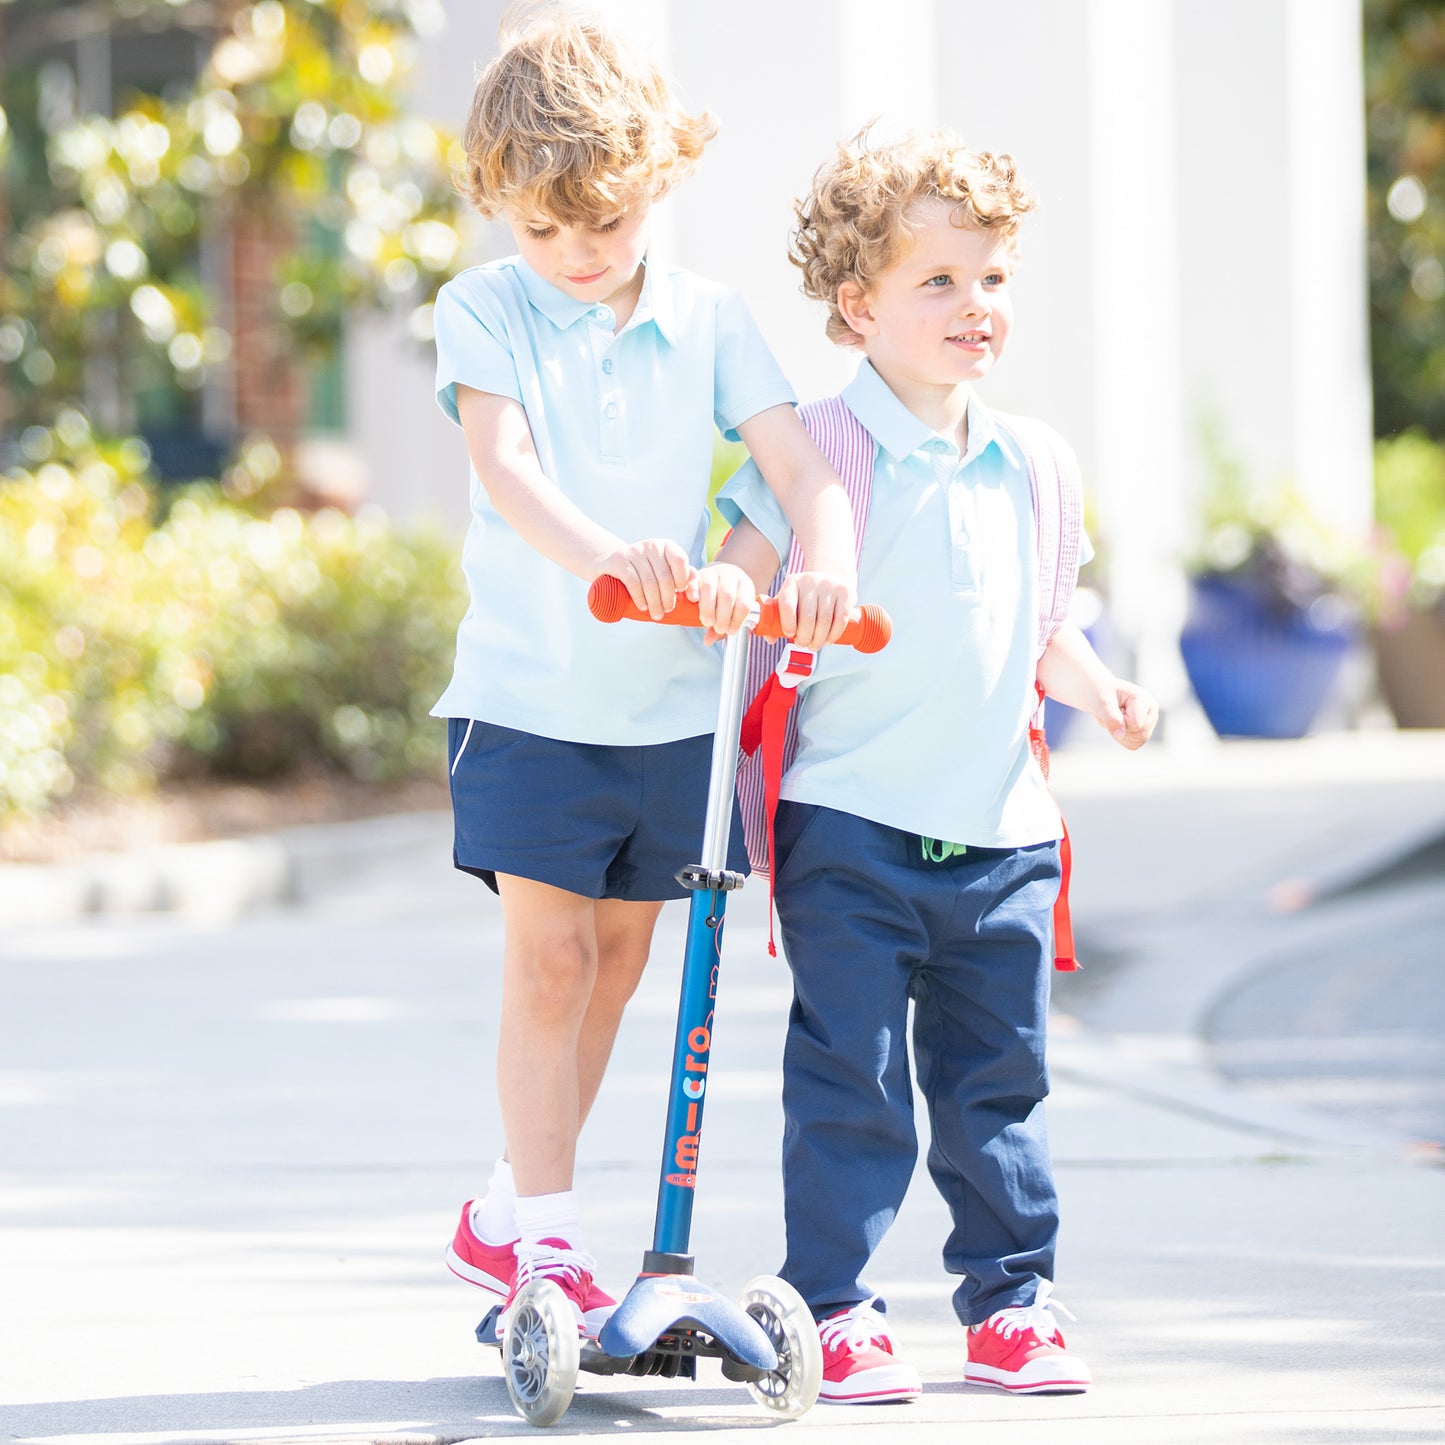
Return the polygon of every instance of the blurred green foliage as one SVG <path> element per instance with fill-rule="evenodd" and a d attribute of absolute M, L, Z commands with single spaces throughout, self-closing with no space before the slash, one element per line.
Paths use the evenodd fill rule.
<path fill-rule="evenodd" d="M 464 595 L 453 539 L 426 530 L 397 528 L 378 513 L 255 511 L 204 484 L 161 495 L 146 477 L 147 453 L 136 443 L 100 444 L 77 412 L 60 417 L 52 456 L 0 483 L 0 814 L 36 811 L 88 784 L 116 793 L 143 792 L 159 780 L 203 775 L 270 778 L 318 760 L 366 781 L 432 774 L 442 764 L 444 734 L 426 712 L 448 676 Z"/>
<path fill-rule="evenodd" d="M 98 358 L 126 367 L 132 385 L 194 391 L 230 359 L 232 339 L 218 314 L 216 289 L 202 273 L 200 238 L 223 233 L 231 216 L 262 217 L 294 244 L 283 275 L 276 279 L 276 322 L 299 348 L 325 352 L 336 346 L 344 313 L 360 304 L 410 306 L 419 338 L 429 335 L 429 303 L 458 255 L 461 206 L 450 177 L 459 157 L 453 140 L 403 109 L 401 81 L 411 63 L 415 36 L 443 24 L 440 0 L 262 0 L 218 7 L 212 0 L 125 0 L 108 17 L 116 35 L 186 30 L 210 48 L 198 80 L 159 94 L 117 95 L 115 116 L 82 113 L 70 82 L 28 60 L 75 30 L 76 5 L 0 0 L 5 24 L 0 148 L 6 220 L 0 276 L 0 351 L 11 427 L 49 425 L 62 408 L 81 406 Z"/>
<path fill-rule="evenodd" d="M 1371 337 L 1376 434 L 1383 437 L 1416 425 L 1445 441 L 1445 4 L 1440 0 L 1364 0 L 1365 85 L 1366 89 Z"/>
<path fill-rule="evenodd" d="M 740 442 L 730 442 L 715 432 L 708 494 L 710 509 L 709 529 L 705 544 L 705 555 L 710 558 L 714 557 L 721 546 L 729 530 L 729 525 L 716 509 L 716 497 L 723 485 L 736 473 L 748 456 L 747 448 Z"/>
<path fill-rule="evenodd" d="M 464 593 L 451 537 L 394 527 L 378 514 L 302 513 L 276 505 L 288 493 L 282 454 L 264 437 L 245 438 L 218 482 L 160 492 L 141 440 L 99 441 L 85 407 L 96 375 L 121 377 L 121 400 L 197 391 L 232 360 L 221 289 L 202 273 L 203 243 L 241 214 L 275 228 L 292 248 L 274 285 L 276 326 L 297 350 L 319 357 L 337 345 L 343 316 L 360 305 L 408 306 L 417 339 L 429 336 L 429 302 L 460 250 L 455 141 L 404 110 L 402 85 L 416 37 L 443 23 L 440 0 L 129 0 L 111 6 L 1 0 L 0 96 L 0 404 L 19 469 L 0 478 L 0 815 L 40 811 L 76 791 L 142 792 L 159 781 L 209 775 L 265 778 L 321 763 L 375 781 L 433 772 L 442 763 L 443 733 L 425 714 L 447 679 Z M 115 97 L 114 115 L 89 114 L 70 71 L 44 57 L 71 54 L 77 24 L 100 20 L 113 38 L 189 34 L 205 58 L 195 79 Z M 116 419 L 120 428 L 140 426 L 139 412 Z"/>
<path fill-rule="evenodd" d="M 1198 537 L 1185 566 L 1195 576 L 1235 576 L 1250 583 L 1277 613 L 1308 612 L 1326 600 L 1336 612 L 1373 613 L 1381 603 L 1382 559 L 1378 540 L 1363 546 L 1350 532 L 1329 523 L 1312 506 L 1300 489 L 1284 477 L 1271 481 L 1256 475 L 1230 446 L 1216 417 L 1208 416 L 1200 424 L 1200 446 L 1208 480 L 1202 503 Z"/>
<path fill-rule="evenodd" d="M 1377 518 L 1398 551 L 1399 565 L 1391 572 L 1391 603 L 1420 610 L 1445 608 L 1445 448 L 1417 428 L 1375 443 L 1375 493 Z"/>

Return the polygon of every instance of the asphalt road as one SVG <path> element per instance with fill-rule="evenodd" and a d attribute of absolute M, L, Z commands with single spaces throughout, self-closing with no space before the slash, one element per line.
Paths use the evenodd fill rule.
<path fill-rule="evenodd" d="M 1330 938 L 1262 959 L 1250 977 L 1224 993 L 1200 1025 L 1215 1065 L 1228 1077 L 1259 1093 L 1398 1134 L 1445 1151 L 1445 872 L 1400 880 L 1389 875 L 1319 906 L 1346 912 Z M 1372 906 L 1364 912 L 1357 905 L 1367 897 Z"/>
<path fill-rule="evenodd" d="M 499 1143 L 492 1089 L 500 912 L 480 884 L 446 869 L 446 828 L 427 823 L 419 843 L 332 874 L 301 905 L 225 917 L 136 915 L 0 933 L 0 1438 L 50 1445 L 288 1441 L 424 1445 L 531 1434 L 510 1410 L 494 1359 L 471 1340 L 479 1299 L 441 1267 L 441 1247 Z M 1247 753 L 1224 781 L 1167 768 L 1138 793 L 1079 785 L 1066 801 L 1079 855 L 1078 894 L 1089 972 L 1057 978 L 1051 1130 L 1065 1220 L 1059 1287 L 1100 1384 L 1087 1397 L 1011 1400 L 959 1384 L 959 1334 L 937 1253 L 948 1223 L 923 1169 L 877 1259 L 877 1283 L 927 1389 L 916 1407 L 814 1410 L 795 1427 L 881 1441 L 1054 1445 L 1366 1445 L 1445 1439 L 1440 1225 L 1445 1174 L 1408 1150 L 1398 1114 L 1365 1117 L 1287 1091 L 1331 1086 L 1357 1105 L 1437 1023 L 1439 991 L 1411 961 L 1430 951 L 1445 901 L 1434 873 L 1359 886 L 1442 806 L 1408 758 L 1392 785 L 1261 787 Z M 695 1246 L 709 1281 L 732 1291 L 780 1261 L 778 1060 L 788 998 L 786 968 L 765 956 L 764 893 L 749 889 L 731 906 Z M 673 909 L 621 1038 L 579 1162 L 593 1249 L 614 1292 L 635 1272 L 650 1229 L 682 927 Z M 768 1421 L 714 1371 L 694 1389 L 591 1381 L 553 1439 L 652 1431 L 740 1441 Z M 1290 753 L 1269 752 L 1258 766 L 1274 783 Z M 1211 1064 L 1256 1071 L 1243 1091 Z M 1321 1054 L 1279 1071 L 1289 1047 Z M 1412 1109 L 1428 1070 L 1409 1074 Z"/>

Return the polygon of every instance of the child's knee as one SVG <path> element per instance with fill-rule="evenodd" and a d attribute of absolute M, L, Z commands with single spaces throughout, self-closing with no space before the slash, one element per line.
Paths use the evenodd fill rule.
<path fill-rule="evenodd" d="M 537 931 L 521 940 L 509 941 L 507 953 L 507 982 L 509 990 L 525 998 L 533 1008 L 546 1006 L 560 1014 L 584 1009 L 596 972 L 596 958 L 593 944 L 583 933 L 569 929 Z"/>

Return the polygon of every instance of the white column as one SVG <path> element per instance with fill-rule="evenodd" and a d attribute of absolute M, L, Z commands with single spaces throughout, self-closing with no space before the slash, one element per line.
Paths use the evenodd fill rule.
<path fill-rule="evenodd" d="M 1203 418 L 1217 424 L 1223 444 L 1263 486 L 1290 480 L 1333 523 L 1361 535 L 1368 528 L 1371 511 L 1371 415 L 1366 276 L 1361 21 L 1359 0 L 1214 0 L 1207 6 L 1176 0 L 1175 74 L 1178 82 L 1178 166 L 1186 415 L 1194 499 L 1210 484 L 1196 443 Z"/>
<path fill-rule="evenodd" d="M 1286 0 L 1285 23 L 1288 86 L 1287 147 L 1291 229 L 1289 257 L 1295 368 L 1291 415 L 1294 468 L 1301 488 L 1325 518 L 1359 536 L 1367 535 L 1372 519 L 1372 415 L 1367 302 L 1365 167 L 1361 18 L 1359 0 Z"/>
<path fill-rule="evenodd" d="M 1086 362 L 1095 423 L 1092 469 L 1097 488 L 1102 538 L 1109 550 L 1110 611 L 1135 652 L 1132 672 L 1168 705 L 1185 695 L 1186 685 L 1176 646 L 1185 595 L 1175 558 L 1182 533 L 1181 475 L 1183 470 L 1177 197 L 1173 57 L 1173 8 L 1150 0 L 1089 0 L 1086 62 L 1088 80 L 1089 174 L 1088 220 L 1092 254 L 1089 284 L 1093 312 Z"/>

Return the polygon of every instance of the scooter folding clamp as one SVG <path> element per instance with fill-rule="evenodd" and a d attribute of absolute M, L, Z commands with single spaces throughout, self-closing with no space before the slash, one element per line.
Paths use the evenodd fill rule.
<path fill-rule="evenodd" d="M 687 866 L 677 871 L 674 878 L 685 888 L 695 891 L 730 891 L 742 888 L 746 876 L 732 870 L 710 870 L 700 863 Z"/>

